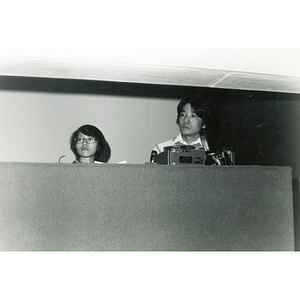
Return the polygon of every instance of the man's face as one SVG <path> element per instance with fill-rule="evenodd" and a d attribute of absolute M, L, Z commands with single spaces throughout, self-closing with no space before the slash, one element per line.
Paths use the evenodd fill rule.
<path fill-rule="evenodd" d="M 199 133 L 203 124 L 203 120 L 199 117 L 197 115 L 192 108 L 189 102 L 185 104 L 182 111 L 179 116 L 178 121 L 180 131 L 183 137 L 186 136 L 198 138 L 199 137 Z"/>

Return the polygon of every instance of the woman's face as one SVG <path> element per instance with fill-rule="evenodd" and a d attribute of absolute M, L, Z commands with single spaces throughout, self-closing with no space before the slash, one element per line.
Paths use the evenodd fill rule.
<path fill-rule="evenodd" d="M 77 152 L 81 158 L 82 157 L 85 158 L 94 157 L 98 148 L 98 142 L 94 137 L 82 134 L 83 133 L 79 132 L 77 137 L 76 148 Z M 79 141 L 80 143 L 77 142 Z M 94 139 L 94 143 L 93 141 Z"/>
<path fill-rule="evenodd" d="M 203 124 L 203 120 L 199 117 L 197 115 L 194 111 L 190 104 L 191 103 L 188 103 L 184 105 L 182 110 L 179 116 L 178 121 L 180 131 L 183 137 L 187 136 L 194 137 L 198 137 L 200 131 Z"/>

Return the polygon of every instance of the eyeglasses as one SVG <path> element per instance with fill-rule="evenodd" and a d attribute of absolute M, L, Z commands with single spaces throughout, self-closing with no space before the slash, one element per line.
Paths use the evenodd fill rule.
<path fill-rule="evenodd" d="M 75 139 L 76 143 L 79 144 L 83 144 L 84 142 L 84 140 L 87 144 L 91 144 L 95 143 L 96 139 L 94 137 L 90 137 L 86 138 L 79 137 Z"/>

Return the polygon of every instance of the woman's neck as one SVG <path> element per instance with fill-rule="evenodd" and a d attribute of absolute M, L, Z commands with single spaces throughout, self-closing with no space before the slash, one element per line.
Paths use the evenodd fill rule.
<path fill-rule="evenodd" d="M 94 163 L 94 156 L 90 156 L 92 157 L 80 157 L 80 162 L 83 163 Z"/>

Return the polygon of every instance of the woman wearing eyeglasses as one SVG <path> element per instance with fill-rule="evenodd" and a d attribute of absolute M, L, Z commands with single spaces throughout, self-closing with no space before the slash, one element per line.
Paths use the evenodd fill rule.
<path fill-rule="evenodd" d="M 72 135 L 70 139 L 70 147 L 73 153 L 75 154 L 76 160 L 74 163 L 106 163 L 110 156 L 110 149 L 108 143 L 107 143 L 103 134 L 98 128 L 92 125 L 83 125 L 75 131 Z"/>

